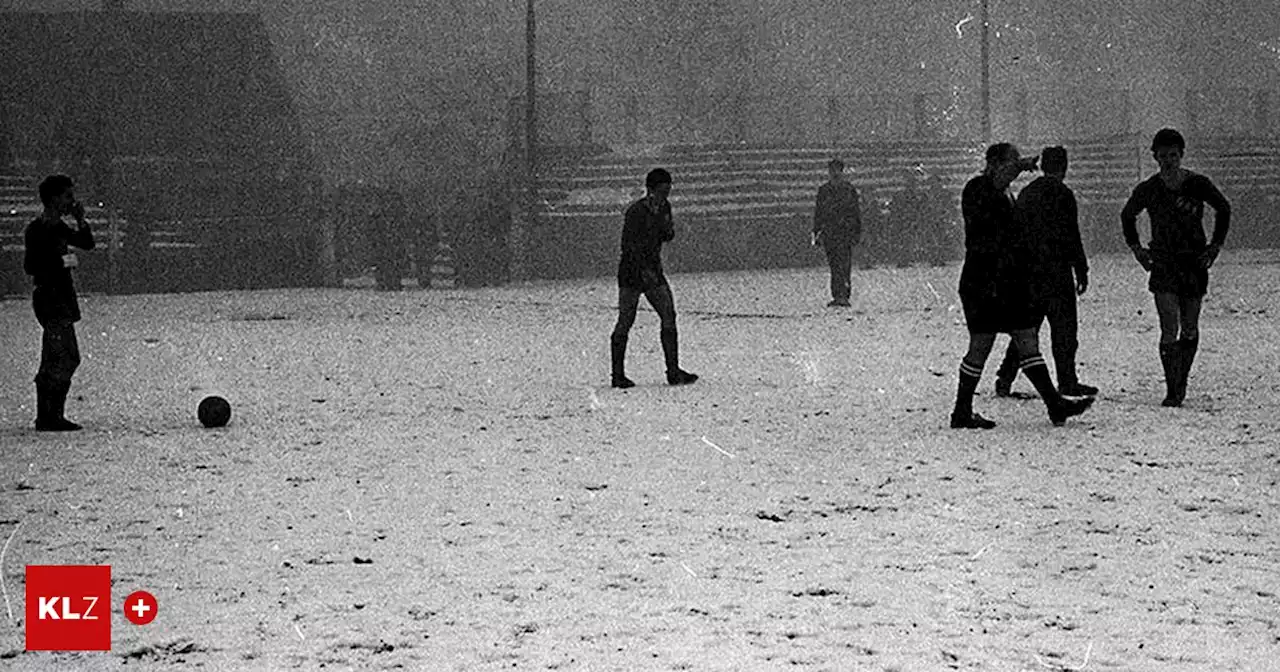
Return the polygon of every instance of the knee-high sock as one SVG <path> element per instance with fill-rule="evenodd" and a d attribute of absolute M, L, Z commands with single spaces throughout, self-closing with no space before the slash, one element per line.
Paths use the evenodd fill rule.
<path fill-rule="evenodd" d="M 625 357 L 628 341 L 628 334 L 624 333 L 614 332 L 611 336 L 611 372 L 614 377 L 625 377 Z"/>
<path fill-rule="evenodd" d="M 1061 404 L 1062 399 L 1057 389 L 1054 385 L 1047 366 L 1041 354 L 1023 357 L 1020 366 L 1021 370 L 1032 383 L 1042 398 L 1047 407 L 1054 409 Z"/>
<path fill-rule="evenodd" d="M 1159 347 L 1160 358 L 1164 372 L 1168 399 L 1175 399 L 1177 395 L 1180 365 L 1179 359 L 1180 349 L 1179 342 L 1161 343 Z"/>
<path fill-rule="evenodd" d="M 1062 352 L 1054 351 L 1054 357 L 1055 369 L 1059 385 L 1064 387 L 1074 385 L 1079 382 L 1076 371 L 1075 356 L 1074 351 L 1068 352 Z"/>
<path fill-rule="evenodd" d="M 979 364 L 974 364 L 966 359 L 962 359 L 959 369 L 958 384 L 954 413 L 963 416 L 972 415 L 972 400 L 981 378 L 983 366 Z"/>
<path fill-rule="evenodd" d="M 679 360 L 678 337 L 677 328 L 672 327 L 660 329 L 660 337 L 663 350 L 666 368 L 667 372 L 672 372 L 679 369 Z"/>
<path fill-rule="evenodd" d="M 1179 364 L 1177 393 L 1180 398 L 1185 396 L 1190 371 L 1198 350 L 1198 337 L 1190 339 L 1183 339 L 1178 342 L 1179 351 L 1178 356 Z"/>

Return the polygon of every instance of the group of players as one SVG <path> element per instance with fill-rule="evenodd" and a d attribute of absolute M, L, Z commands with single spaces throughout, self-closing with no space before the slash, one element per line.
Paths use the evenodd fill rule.
<path fill-rule="evenodd" d="M 991 429 L 997 424 L 974 411 L 973 398 L 998 333 L 1008 333 L 1012 338 L 996 377 L 996 396 L 1010 396 L 1019 370 L 1033 383 L 1055 427 L 1089 409 L 1099 389 L 1080 382 L 1076 372 L 1077 330 L 1077 296 L 1087 292 L 1089 269 L 1080 236 L 1076 198 L 1064 181 L 1069 159 L 1063 146 L 1045 148 L 1038 159 L 1024 159 L 1014 144 L 997 142 L 986 149 L 984 170 L 966 183 L 961 196 L 965 254 L 958 287 L 969 334 L 969 347 L 960 364 L 957 394 L 949 426 L 960 429 Z M 1200 307 L 1208 286 L 1208 270 L 1217 258 L 1229 228 L 1231 205 L 1207 177 L 1180 167 L 1187 143 L 1177 130 L 1165 128 L 1155 134 L 1150 150 L 1160 170 L 1135 188 L 1120 213 L 1123 236 L 1138 263 L 1149 273 L 1148 289 L 1153 294 L 1160 325 L 1159 353 L 1167 385 L 1163 406 L 1179 407 L 1186 397 L 1188 377 L 1198 349 Z M 674 302 L 661 264 L 661 246 L 675 236 L 669 200 L 671 175 L 659 167 L 646 176 L 646 195 L 630 205 L 625 214 L 618 271 L 619 313 L 611 338 L 612 387 L 625 389 L 635 385 L 625 374 L 626 347 L 640 296 L 646 297 L 659 316 L 669 385 L 688 384 L 699 378 L 679 367 Z M 837 158 L 829 163 L 830 179 L 819 189 L 814 211 L 813 244 L 823 246 L 830 264 L 832 307 L 850 306 L 853 249 L 862 235 L 858 192 L 843 176 L 844 164 Z M 1057 382 L 1055 386 L 1039 347 L 1039 328 L 1048 319 Z M 1022 172 L 1037 169 L 1044 171 L 1015 197 L 1009 187 Z M 1152 235 L 1148 246 L 1142 246 L 1136 226 L 1138 214 L 1147 211 Z M 1202 220 L 1206 203 L 1216 212 L 1212 238 L 1206 239 Z"/>
<path fill-rule="evenodd" d="M 992 428 L 996 424 L 973 410 L 973 398 L 998 333 L 1013 337 L 996 380 L 996 394 L 1007 397 L 1019 370 L 1033 383 L 1055 426 L 1090 408 L 1098 389 L 1081 383 L 1076 374 L 1077 325 L 1076 296 L 1088 290 L 1088 266 L 1080 240 L 1075 197 L 1063 182 L 1069 160 L 1063 147 L 1045 148 L 1039 160 L 1043 174 L 1014 197 L 1009 187 L 1021 172 L 1036 169 L 1036 159 L 1024 160 L 1013 144 L 999 143 L 986 148 L 984 171 L 967 182 L 960 201 L 965 230 L 965 256 L 958 287 L 969 334 L 969 349 L 960 362 L 957 394 L 949 425 L 954 428 Z M 1160 171 L 1135 187 L 1120 215 L 1123 235 L 1138 262 L 1148 273 L 1160 324 L 1159 354 L 1166 380 L 1165 406 L 1180 406 L 1185 398 L 1189 373 L 1198 349 L 1200 307 L 1208 285 L 1208 271 L 1219 254 L 1229 227 L 1231 206 L 1208 178 L 1180 167 L 1186 144 L 1178 131 L 1165 128 L 1156 134 L 1150 147 Z M 81 317 L 71 273 L 78 263 L 71 247 L 89 250 L 96 244 L 70 177 L 52 174 L 38 186 L 44 211 L 26 227 L 24 269 L 34 280 L 33 309 L 42 330 L 41 360 L 35 379 L 37 398 L 37 431 L 75 431 L 81 426 L 65 418 L 66 400 L 80 357 L 74 325 Z M 642 295 L 658 314 L 668 385 L 685 385 L 699 380 L 697 375 L 680 368 L 675 303 L 661 263 L 661 247 L 676 235 L 669 198 L 673 177 L 659 167 L 646 175 L 646 194 L 626 209 L 617 275 L 619 289 L 618 316 L 611 337 L 611 386 L 624 389 L 636 385 L 625 373 L 626 348 Z M 818 190 L 812 242 L 825 248 L 831 267 L 831 306 L 849 306 L 852 250 L 861 234 L 857 190 L 843 178 L 843 164 L 831 162 L 831 179 Z M 1048 318 L 1058 383 L 1054 384 L 1039 348 L 1039 326 Z M 1143 247 L 1136 226 L 1137 216 L 1145 210 L 1151 221 L 1151 241 Z M 1206 240 L 1202 223 L 1206 203 L 1216 211 L 1212 238 Z"/>

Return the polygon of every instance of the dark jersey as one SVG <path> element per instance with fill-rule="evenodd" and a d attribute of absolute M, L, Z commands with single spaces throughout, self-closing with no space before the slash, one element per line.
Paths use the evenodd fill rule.
<path fill-rule="evenodd" d="M 959 294 L 977 297 L 994 297 L 1009 285 L 1024 282 L 1030 258 L 1025 239 L 1016 220 L 1015 202 L 1009 193 L 997 189 L 989 175 L 978 175 L 969 181 L 962 192 L 961 205 L 965 228 L 965 257 L 959 284 Z"/>
<path fill-rule="evenodd" d="M 1212 238 L 1213 244 L 1222 245 L 1230 224 L 1230 207 L 1224 196 L 1207 177 L 1189 171 L 1178 189 L 1170 189 L 1157 174 L 1139 184 L 1133 191 L 1121 213 L 1122 228 L 1126 243 L 1132 247 L 1140 243 L 1135 223 L 1139 213 L 1146 209 L 1151 223 L 1150 253 L 1157 258 L 1193 258 L 1207 247 L 1203 226 L 1204 204 L 1208 204 L 1215 209 L 1215 224 Z"/>
<path fill-rule="evenodd" d="M 965 259 L 961 274 L 959 290 L 970 332 L 1008 332 L 1035 327 L 1042 320 L 1042 307 L 1037 301 L 1030 283 L 1034 255 L 1023 227 L 1017 218 L 1014 199 L 1008 192 L 997 189 L 989 175 L 980 175 L 968 181 L 962 193 L 962 212 L 965 223 Z"/>
<path fill-rule="evenodd" d="M 859 196 L 855 186 L 842 180 L 833 182 L 829 181 L 819 188 L 815 206 L 813 232 L 820 234 L 824 243 L 853 245 L 859 241 L 861 234 L 861 225 Z"/>
<path fill-rule="evenodd" d="M 71 270 L 64 266 L 63 257 L 71 245 L 85 250 L 94 249 L 95 243 L 92 233 L 87 224 L 80 227 L 79 231 L 73 231 L 60 220 L 50 221 L 40 216 L 28 224 L 25 231 L 25 244 L 24 267 L 26 273 L 32 277 L 34 286 L 33 307 L 37 318 L 42 324 L 50 320 L 64 320 L 77 321 L 81 318 Z"/>
<path fill-rule="evenodd" d="M 674 225 L 669 201 L 655 209 L 650 204 L 648 197 L 635 201 L 625 212 L 618 272 L 618 286 L 645 291 L 666 283 L 661 262 L 661 245 L 674 239 Z"/>
<path fill-rule="evenodd" d="M 1078 223 L 1078 207 L 1073 191 L 1057 178 L 1042 176 L 1029 183 L 1017 196 L 1017 213 L 1027 243 L 1032 255 L 1031 264 L 1034 268 L 1033 281 L 1045 289 L 1073 293 L 1072 270 L 1076 280 L 1087 276 L 1088 267 Z"/>

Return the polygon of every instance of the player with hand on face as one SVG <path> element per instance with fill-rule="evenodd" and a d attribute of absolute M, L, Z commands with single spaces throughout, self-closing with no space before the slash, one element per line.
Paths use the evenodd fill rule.
<path fill-rule="evenodd" d="M 1075 399 L 1062 396 L 1054 385 L 1039 349 L 1037 328 L 1043 318 L 1043 310 L 1029 287 L 1033 247 L 1015 214 L 1015 200 L 1008 188 L 1021 171 L 1035 169 L 1036 161 L 1021 159 L 1017 147 L 1008 143 L 998 143 L 987 148 L 985 170 L 966 184 L 961 200 L 965 229 L 965 259 L 960 278 L 959 291 L 969 333 L 969 348 L 960 365 L 957 395 L 950 422 L 952 428 L 991 429 L 995 423 L 973 412 L 972 400 L 997 333 L 1010 333 L 1020 355 L 1022 371 L 1038 390 L 1054 426 L 1063 424 L 1067 418 L 1083 413 L 1092 403 L 1092 398 Z"/>
<path fill-rule="evenodd" d="M 618 318 L 611 336 L 611 387 L 625 389 L 636 385 L 625 374 L 625 356 L 630 330 L 635 321 L 640 297 L 644 296 L 659 315 L 661 343 L 665 360 L 667 381 L 671 386 L 694 383 L 699 376 L 679 368 L 678 336 L 673 296 L 664 274 L 661 259 L 661 245 L 672 240 L 675 234 L 671 208 L 668 198 L 673 184 L 670 172 L 658 167 L 649 172 L 646 178 L 646 195 L 633 203 L 625 213 L 617 278 L 619 287 Z"/>
<path fill-rule="evenodd" d="M 1029 279 L 1034 297 L 1041 304 L 1050 328 L 1051 346 L 1060 394 L 1068 396 L 1095 396 L 1099 389 L 1080 382 L 1077 374 L 1078 326 L 1077 296 L 1086 293 L 1088 285 L 1088 265 L 1079 230 L 1077 204 L 1073 191 L 1063 183 L 1068 167 L 1068 157 L 1065 147 L 1045 147 L 1041 154 L 1041 167 L 1044 174 L 1022 189 L 1016 199 L 1019 221 L 1030 241 L 1035 267 Z M 1018 372 L 1019 355 L 1012 341 L 998 370 L 995 388 L 997 396 L 1012 396 L 1011 387 Z"/>
<path fill-rule="evenodd" d="M 1185 399 L 1189 372 L 1198 349 L 1198 324 L 1202 301 L 1208 287 L 1208 270 L 1217 258 L 1229 229 L 1231 212 L 1230 204 L 1209 178 L 1180 167 L 1186 145 L 1183 136 L 1174 129 L 1165 128 L 1156 133 L 1150 148 L 1160 171 L 1136 187 L 1121 212 L 1122 234 L 1139 264 L 1150 273 L 1148 288 L 1154 296 L 1160 327 L 1159 353 L 1165 375 L 1167 393 L 1162 406 L 1179 407 Z M 1137 215 L 1146 210 L 1150 220 L 1151 238 L 1149 248 L 1142 247 L 1136 225 Z M 1212 238 L 1206 243 L 1202 221 L 1206 202 L 1215 210 L 1215 223 Z"/>
<path fill-rule="evenodd" d="M 76 255 L 69 252 L 69 245 L 86 250 L 94 249 L 95 242 L 87 221 L 84 208 L 75 198 L 73 181 L 65 175 L 51 175 L 40 183 L 39 192 L 45 211 L 26 226 L 24 268 L 34 281 L 33 306 L 36 318 L 43 330 L 40 366 L 34 380 L 37 392 L 37 416 L 34 424 L 38 431 L 78 431 L 81 426 L 65 418 L 65 405 L 73 375 L 81 361 L 74 325 L 81 317 L 71 270 L 79 265 Z M 73 218 L 70 223 L 63 220 L 64 215 Z"/>

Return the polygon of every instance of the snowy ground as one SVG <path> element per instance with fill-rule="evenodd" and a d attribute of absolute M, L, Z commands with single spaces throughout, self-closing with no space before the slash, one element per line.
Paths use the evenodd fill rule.
<path fill-rule="evenodd" d="M 1095 258 L 1092 290 L 1082 299 L 1082 378 L 1105 390 L 1092 412 L 1053 429 L 1038 401 L 992 399 L 990 361 L 976 406 L 1001 426 L 985 432 L 946 429 L 965 333 L 953 293 L 959 268 L 856 271 L 853 309 L 826 309 L 826 272 L 819 269 L 673 276 L 686 367 L 705 378 L 686 389 L 663 385 L 656 316 L 646 311 L 633 333 L 629 372 L 641 385 L 623 393 L 606 387 L 615 291 L 611 279 L 466 291 L 303 290 L 86 298 L 80 332 L 84 359 L 68 410 L 87 430 L 71 436 L 30 432 L 39 333 L 25 301 L 0 301 L 0 541 L 13 538 L 1 563 L 8 613 L 0 614 L 0 666 L 13 670 L 128 669 L 715 670 L 1275 670 L 1280 654 L 1280 444 L 1277 440 L 1280 354 L 1280 254 L 1227 251 L 1214 272 L 1187 407 L 1163 409 L 1154 317 L 1141 270 L 1127 258 Z M 113 653 L 23 653 L 24 565 L 100 563 L 114 567 Z M 196 402 L 211 392 L 229 397 L 236 411 L 230 427 L 206 431 L 194 421 Z M 136 588 L 156 594 L 162 613 L 148 626 L 133 626 L 120 615 L 119 602 Z"/>

